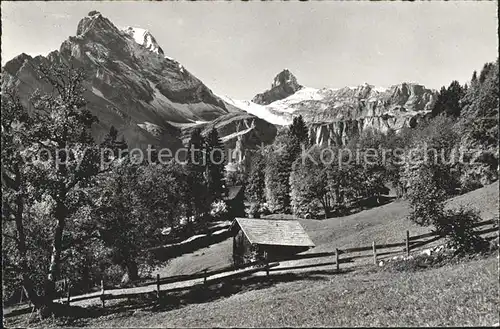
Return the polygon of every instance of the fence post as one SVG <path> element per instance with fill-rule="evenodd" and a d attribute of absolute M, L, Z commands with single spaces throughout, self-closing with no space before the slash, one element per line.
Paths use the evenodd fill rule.
<path fill-rule="evenodd" d="M 70 303 L 70 282 L 66 277 L 67 293 L 67 304 L 69 307 Z"/>
<path fill-rule="evenodd" d="M 157 296 L 158 300 L 160 300 L 160 275 L 158 272 L 156 279 L 157 279 L 156 282 L 156 286 L 157 290 L 156 288 Z"/>
<path fill-rule="evenodd" d="M 339 271 L 339 251 L 337 247 L 335 250 L 335 256 L 336 270 Z"/>
<path fill-rule="evenodd" d="M 203 283 L 205 287 L 207 283 L 207 269 L 204 269 L 204 279 Z"/>
<path fill-rule="evenodd" d="M 410 255 L 410 245 L 409 243 L 410 239 L 409 230 L 407 230 L 406 233 L 406 251 L 408 258 Z"/>
<path fill-rule="evenodd" d="M 27 292 L 23 284 L 22 288 L 24 292 L 26 297 L 28 300 L 29 305 L 30 309 L 32 307 L 32 303 L 30 298 L 29 297 Z"/>
<path fill-rule="evenodd" d="M 104 295 L 105 291 L 104 286 L 104 281 L 105 280 L 101 279 L 101 299 L 103 308 L 105 308 L 105 302 Z"/>
<path fill-rule="evenodd" d="M 269 252 L 265 251 L 266 268 L 266 275 L 268 279 L 269 277 L 269 262 L 268 253 Z"/>
<path fill-rule="evenodd" d="M 372 242 L 373 255 L 373 259 L 375 266 L 377 263 L 377 259 L 376 248 L 375 241 Z"/>
<path fill-rule="evenodd" d="M 20 291 L 20 300 L 19 304 L 21 304 L 23 300 L 24 289 L 23 288 L 25 287 L 21 286 Z"/>

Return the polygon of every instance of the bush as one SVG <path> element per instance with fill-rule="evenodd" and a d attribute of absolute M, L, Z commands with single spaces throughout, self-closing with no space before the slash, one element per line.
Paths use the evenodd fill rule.
<path fill-rule="evenodd" d="M 256 202 L 252 202 L 251 204 L 250 202 L 250 207 L 246 210 L 247 216 L 250 218 L 261 218 L 261 216 L 270 214 L 270 212 L 268 208 L 266 203 L 261 204 Z"/>
<path fill-rule="evenodd" d="M 227 205 L 224 201 L 220 200 L 220 201 L 213 202 L 211 205 L 210 215 L 211 215 L 213 219 L 217 220 L 221 219 L 228 213 L 228 209 Z"/>
<path fill-rule="evenodd" d="M 482 185 L 480 181 L 481 178 L 468 172 L 460 177 L 461 193 L 466 193 L 482 187 L 483 187 L 483 183 Z"/>
<path fill-rule="evenodd" d="M 456 253 L 463 254 L 483 251 L 488 247 L 488 243 L 474 230 L 474 224 L 480 221 L 479 212 L 471 209 L 467 209 L 460 207 L 459 209 L 447 210 L 444 214 L 435 224 L 438 233 L 447 238 L 449 246 L 456 249 Z"/>
<path fill-rule="evenodd" d="M 456 254 L 464 254 L 473 253 L 485 250 L 488 246 L 487 242 L 474 231 L 474 224 L 480 221 L 480 217 L 477 211 L 466 209 L 462 207 L 454 210 L 444 210 L 444 203 L 446 194 L 444 186 L 439 183 L 440 171 L 437 166 L 421 166 L 417 169 L 409 172 L 409 186 L 408 197 L 412 210 L 409 217 L 415 223 L 423 226 L 434 225 L 437 233 L 448 239 L 449 246 L 456 250 Z"/>
<path fill-rule="evenodd" d="M 123 277 L 125 273 L 122 268 L 121 266 L 114 264 L 105 269 L 104 276 L 104 282 L 105 286 L 111 286 L 116 287 L 121 285 L 121 282 Z"/>

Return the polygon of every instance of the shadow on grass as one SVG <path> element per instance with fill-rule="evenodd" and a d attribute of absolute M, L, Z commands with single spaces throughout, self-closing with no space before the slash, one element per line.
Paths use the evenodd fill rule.
<path fill-rule="evenodd" d="M 334 218 L 347 216 L 366 210 L 383 206 L 396 200 L 396 197 L 392 196 L 381 195 L 380 197 L 370 197 L 362 199 L 357 200 L 353 202 L 349 205 L 343 208 L 336 211 L 333 211 L 326 216 L 328 218 L 324 218 L 324 212 L 320 212 L 316 219 L 321 220 L 329 218 Z"/>
<path fill-rule="evenodd" d="M 155 292 L 151 292 L 138 295 L 132 298 L 109 301 L 106 301 L 106 307 L 95 305 L 87 307 L 71 306 L 58 304 L 56 311 L 56 325 L 77 327 L 88 325 L 89 320 L 105 316 L 115 318 L 132 316 L 140 312 L 165 312 L 180 308 L 190 304 L 206 303 L 230 296 L 239 293 L 254 290 L 266 289 L 273 286 L 278 283 L 282 283 L 298 281 L 321 281 L 330 280 L 329 276 L 346 274 L 353 270 L 343 269 L 338 272 L 335 270 L 316 270 L 300 273 L 269 274 L 271 276 L 251 276 L 244 278 L 237 278 L 214 284 L 200 285 L 194 286 L 190 289 L 182 291 L 170 293 L 163 290 L 159 301 Z M 11 317 L 22 314 L 12 312 L 8 315 Z M 27 313 L 32 312 L 29 309 Z"/>

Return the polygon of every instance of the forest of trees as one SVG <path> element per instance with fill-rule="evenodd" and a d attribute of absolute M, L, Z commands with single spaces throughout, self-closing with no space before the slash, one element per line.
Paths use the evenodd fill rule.
<path fill-rule="evenodd" d="M 223 155 L 224 147 L 215 128 L 204 134 L 198 129 L 192 131 L 188 146 L 192 153 L 186 164 L 146 162 L 138 163 L 125 151 L 127 144 L 113 127 L 100 144 L 90 135 L 90 127 L 98 121 L 85 107 L 82 83 L 85 77 L 81 71 L 61 65 L 40 68 L 40 73 L 54 89 L 54 93 L 47 95 L 36 93 L 31 97 L 33 112 L 22 105 L 14 90 L 2 93 L 2 214 L 3 236 L 4 300 L 9 300 L 22 285 L 34 305 L 44 314 L 50 314 L 57 280 L 66 277 L 72 278 L 74 289 L 81 292 L 90 290 L 101 278 L 116 282 L 126 272 L 130 280 L 136 280 L 141 272 L 156 261 L 143 250 L 164 243 L 163 229 L 173 228 L 184 222 L 192 235 L 194 223 L 207 223 L 212 219 L 214 207 L 224 199 L 227 185 L 244 185 L 249 217 L 258 218 L 265 213 L 290 213 L 302 218 L 328 217 L 347 214 L 360 200 L 371 200 L 376 206 L 389 185 L 412 202 L 412 219 L 422 224 L 431 221 L 444 227 L 442 202 L 448 196 L 473 189 L 498 179 L 498 61 L 484 66 L 478 77 L 475 71 L 469 85 L 462 86 L 456 81 L 441 89 L 430 117 L 418 124 L 416 128 L 407 127 L 398 132 L 365 130 L 346 145 L 326 146 L 311 145 L 307 126 L 301 116 L 296 116 L 290 126 L 280 130 L 273 144 L 247 154 L 248 166 L 240 166 L 236 172 L 226 173 Z M 448 158 L 460 147 L 483 150 L 474 164 L 439 161 L 395 161 L 411 157 L 435 159 L 435 153 L 427 154 L 430 148 L 439 149 Z M 346 161 L 347 154 L 340 149 L 376 159 L 369 162 Z M 107 156 L 104 168 L 100 162 L 103 148 L 114 150 Z M 384 150 L 402 150 L 382 161 Z M 339 156 L 331 161 L 324 161 L 324 154 Z M 202 161 L 211 153 L 216 161 Z"/>
<path fill-rule="evenodd" d="M 492 182 L 498 178 L 498 59 L 496 63 L 485 64 L 478 77 L 475 71 L 469 85 L 462 86 L 454 80 L 448 88 L 441 88 L 431 113 L 414 128 L 406 127 L 397 133 L 393 130 L 383 133 L 369 129 L 363 131 L 346 145 L 320 146 L 310 144 L 305 124 L 301 116 L 295 117 L 291 125 L 279 132 L 275 142 L 260 153 L 255 155 L 249 170 L 249 178 L 247 184 L 247 197 L 250 203 L 250 216 L 258 216 L 263 213 L 287 212 L 302 217 L 313 217 L 345 214 L 347 208 L 358 200 L 373 198 L 377 205 L 379 195 L 386 193 L 388 186 L 393 187 L 400 197 L 406 196 L 414 185 L 410 176 L 423 165 L 409 165 L 424 156 L 425 150 L 431 153 L 435 150 L 443 154 L 442 158 L 458 160 L 459 149 L 464 152 L 464 161 L 450 161 L 453 163 L 438 163 L 434 168 L 440 172 L 435 176 L 440 187 L 446 195 L 462 193 Z M 327 161 L 320 161 L 321 155 L 330 154 L 342 158 L 349 154 L 371 157 L 374 161 L 364 162 L 343 160 Z M 302 148 L 307 151 L 307 157 L 301 158 Z M 399 151 L 386 154 L 385 159 L 382 150 Z M 411 157 L 414 161 L 405 161 Z"/>

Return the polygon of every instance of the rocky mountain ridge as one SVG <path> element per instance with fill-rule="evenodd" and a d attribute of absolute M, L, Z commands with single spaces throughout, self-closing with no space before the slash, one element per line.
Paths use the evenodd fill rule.
<path fill-rule="evenodd" d="M 368 84 L 337 89 L 327 88 L 318 89 L 302 86 L 290 70 L 285 69 L 276 75 L 269 90 L 256 95 L 252 101 L 240 101 L 216 95 L 177 61 L 167 56 L 149 31 L 131 26 L 120 30 L 99 12 L 92 11 L 78 23 L 76 34 L 63 42 L 59 50 L 54 51 L 45 57 L 22 54 L 8 62 L 2 69 L 2 89 L 16 87 L 25 106 L 29 106 L 28 96 L 38 88 L 50 93 L 50 88 L 39 76 L 37 66 L 61 63 L 83 68 L 87 77 L 85 84 L 88 107 L 101 121 L 94 128 L 94 135 L 99 142 L 111 126 L 115 126 L 130 146 L 144 148 L 148 145 L 177 148 L 187 141 L 190 131 L 197 127 L 205 131 L 210 127 L 216 127 L 228 147 L 254 148 L 258 145 L 272 142 L 278 126 L 290 124 L 294 115 L 302 115 L 309 126 L 311 141 L 318 144 L 343 145 L 353 136 L 363 130 L 371 128 L 384 132 L 390 129 L 398 130 L 405 126 L 413 126 L 429 112 L 436 99 L 436 92 L 416 83 L 403 83 L 387 88 L 377 88 Z"/>
<path fill-rule="evenodd" d="M 92 11 L 79 22 L 75 36 L 70 37 L 62 43 L 60 49 L 52 52 L 45 57 L 22 54 L 7 63 L 2 69 L 2 90 L 16 88 L 23 104 L 29 108 L 29 97 L 37 88 L 50 93 L 51 87 L 41 79 L 37 68 L 40 64 L 48 66 L 58 63 L 62 63 L 83 69 L 86 76 L 84 97 L 88 102 L 88 107 L 99 119 L 99 124 L 95 125 L 93 133 L 97 141 L 101 140 L 111 126 L 115 126 L 130 146 L 144 148 L 148 145 L 176 149 L 182 146 L 183 138 L 183 130 L 192 126 L 204 126 L 217 118 L 224 123 L 224 116 L 229 115 L 227 125 L 238 125 L 234 117 L 239 117 L 244 121 L 253 116 L 219 99 L 212 91 L 174 59 L 167 57 L 150 32 L 144 29 L 128 27 L 121 31 L 99 12 Z M 277 131 L 273 125 L 264 122 L 254 127 L 266 126 L 266 131 Z M 250 148 L 256 145 L 245 145 Z"/>
<path fill-rule="evenodd" d="M 437 92 L 415 83 L 403 83 L 386 88 L 379 88 L 366 84 L 355 87 L 346 87 L 338 89 L 325 88 L 317 89 L 302 86 L 293 93 L 289 95 L 266 104 L 266 102 L 256 103 L 255 100 L 261 101 L 263 94 L 258 94 L 251 102 L 245 101 L 238 101 L 226 98 L 226 102 L 231 103 L 261 118 L 278 125 L 290 124 L 294 116 L 301 114 L 309 127 L 311 141 L 316 144 L 343 145 L 353 136 L 366 129 L 373 129 L 385 132 L 392 128 L 397 131 L 406 126 L 412 127 L 429 114 L 437 98 Z M 295 77 L 289 71 L 285 70 L 289 76 L 293 77 L 293 85 L 300 86 Z M 282 73 L 279 73 L 273 81 L 281 81 Z M 283 83 L 277 83 L 278 88 Z"/>

